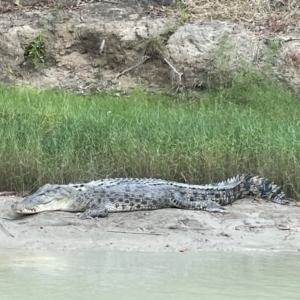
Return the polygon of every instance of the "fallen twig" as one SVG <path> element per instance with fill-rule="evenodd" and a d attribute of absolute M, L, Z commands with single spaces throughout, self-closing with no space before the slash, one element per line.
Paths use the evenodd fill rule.
<path fill-rule="evenodd" d="M 78 227 L 73 227 L 76 229 L 83 232 L 86 232 L 86 230 L 84 230 Z"/>
<path fill-rule="evenodd" d="M 13 196 L 17 195 L 17 192 L 11 191 L 3 191 L 5 192 L 0 192 L 0 196 Z"/>
<path fill-rule="evenodd" d="M 164 233 L 148 232 L 137 232 L 123 231 L 111 230 L 107 230 L 107 232 L 119 233 L 132 234 L 139 234 L 154 235 L 169 235 L 169 233 Z"/>
<path fill-rule="evenodd" d="M 118 1 L 114 1 L 110 0 L 111 1 L 105 0 L 101 1 L 103 2 L 113 4 L 118 4 L 119 2 Z"/>
<path fill-rule="evenodd" d="M 148 56 L 144 56 L 141 61 L 136 64 L 133 66 L 127 69 L 116 75 L 115 79 L 116 79 L 128 72 L 132 70 L 133 69 L 134 69 L 141 65 L 151 57 Z"/>
<path fill-rule="evenodd" d="M 283 39 L 284 42 L 288 42 L 298 40 L 300 40 L 299 38 L 290 38 L 285 40 Z"/>
<path fill-rule="evenodd" d="M 177 75 L 178 73 L 179 79 L 180 83 L 181 81 L 181 77 L 183 74 L 184 73 L 179 73 L 173 65 L 165 58 L 164 59 L 164 60 L 173 70 Z"/>
<path fill-rule="evenodd" d="M 99 54 L 102 54 L 105 44 L 105 39 L 103 39 L 99 48 Z"/>
<path fill-rule="evenodd" d="M 12 220 L 16 220 L 16 218 L 2 217 L 1 218 L 1 219 Z"/>
<path fill-rule="evenodd" d="M 278 228 L 280 230 L 290 230 L 292 229 L 288 226 L 283 225 L 279 225 Z"/>
<path fill-rule="evenodd" d="M 2 229 L 4 233 L 5 233 L 11 237 L 15 237 L 6 229 L 5 228 L 2 223 L 1 221 L 0 223 L 1 229 Z"/>

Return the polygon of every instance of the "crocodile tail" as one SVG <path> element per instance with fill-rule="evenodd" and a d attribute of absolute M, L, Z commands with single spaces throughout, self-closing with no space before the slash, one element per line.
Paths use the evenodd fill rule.
<path fill-rule="evenodd" d="M 286 199 L 285 193 L 282 191 L 281 187 L 278 186 L 269 180 L 259 176 L 254 176 L 250 175 L 246 174 L 248 175 L 242 175 L 244 178 L 244 184 L 245 196 L 257 196 L 263 198 L 265 198 L 273 202 L 280 204 L 286 204 L 290 203 Z"/>

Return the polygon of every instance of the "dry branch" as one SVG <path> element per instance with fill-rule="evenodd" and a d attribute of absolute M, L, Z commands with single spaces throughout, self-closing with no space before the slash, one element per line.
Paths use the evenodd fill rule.
<path fill-rule="evenodd" d="M 181 81 L 181 77 L 183 74 L 184 73 L 179 73 L 173 65 L 165 58 L 164 59 L 164 60 L 173 70 L 177 75 L 178 73 L 179 79 L 180 83 Z"/>
<path fill-rule="evenodd" d="M 119 233 L 130 234 L 139 234 L 154 235 L 169 235 L 168 233 L 164 233 L 148 232 L 137 232 L 123 231 L 111 230 L 107 230 L 107 232 Z"/>
<path fill-rule="evenodd" d="M 0 222 L 0 226 L 4 233 L 6 233 L 8 236 L 13 237 L 15 237 L 6 229 L 5 228 L 2 223 L 3 222 Z"/>
<path fill-rule="evenodd" d="M 141 61 L 136 64 L 133 66 L 127 69 L 116 75 L 115 79 L 116 79 L 128 72 L 136 68 L 141 65 L 151 57 L 148 56 L 144 56 Z"/>

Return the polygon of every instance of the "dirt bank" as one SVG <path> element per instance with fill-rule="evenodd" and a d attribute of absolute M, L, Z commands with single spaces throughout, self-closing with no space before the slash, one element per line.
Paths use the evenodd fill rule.
<path fill-rule="evenodd" d="M 0 232 L 1 248 L 36 249 L 57 249 L 62 250 L 87 249 L 160 252 L 197 251 L 290 251 L 295 252 L 300 251 L 300 219 L 299 208 L 293 205 L 283 206 L 272 203 L 254 201 L 250 199 L 240 200 L 226 208 L 230 213 L 225 215 L 213 214 L 201 211 L 190 211 L 175 209 L 166 209 L 154 211 L 144 211 L 128 213 L 116 213 L 102 219 L 80 220 L 75 214 L 63 212 L 47 212 L 16 219 L 10 208 L 12 203 L 21 200 L 16 197 L 0 197 L 0 216 L 2 224 Z"/>
<path fill-rule="evenodd" d="M 178 91 L 189 89 L 201 90 L 207 88 L 214 80 L 227 82 L 233 70 L 244 64 L 260 69 L 268 64 L 272 75 L 300 90 L 299 68 L 300 64 L 299 18 L 297 14 L 299 7 L 296 3 L 281 7 L 271 6 L 268 0 L 262 8 L 256 6 L 250 9 L 241 2 L 233 1 L 233 5 L 224 0 L 223 6 L 209 1 L 183 1 L 190 4 L 167 6 L 160 6 L 172 3 L 172 1 L 88 1 L 57 1 L 41 1 L 29 6 L 32 0 L 17 1 L 20 5 L 12 5 L 0 0 L 0 81 L 10 84 L 43 88 L 52 87 L 87 94 L 109 89 L 122 90 L 142 85 L 155 90 L 169 86 Z"/>

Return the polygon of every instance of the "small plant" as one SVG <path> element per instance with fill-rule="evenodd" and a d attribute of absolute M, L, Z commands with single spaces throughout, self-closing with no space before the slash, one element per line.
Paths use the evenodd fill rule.
<path fill-rule="evenodd" d="M 265 41 L 265 45 L 266 44 L 268 48 L 267 48 L 265 64 L 264 68 L 270 72 L 273 65 L 276 65 L 277 59 L 279 52 L 279 50 L 283 47 L 284 41 L 281 39 L 276 38 L 274 39 L 268 39 L 268 37 Z"/>
<path fill-rule="evenodd" d="M 167 24 L 166 22 L 165 29 L 165 35 L 169 37 L 171 35 L 175 33 L 177 29 L 177 25 L 173 23 L 169 22 Z"/>
<path fill-rule="evenodd" d="M 13 74 L 13 70 L 11 66 L 7 66 L 6 69 L 7 76 L 8 75 L 12 75 Z"/>
<path fill-rule="evenodd" d="M 136 45 L 136 49 L 142 52 L 142 56 L 148 56 L 152 58 L 154 57 L 158 57 L 163 58 L 165 55 L 165 47 L 163 39 L 161 36 L 152 36 L 147 39 L 143 40 L 143 41 Z"/>
<path fill-rule="evenodd" d="M 267 39 L 266 42 L 267 45 L 271 54 L 274 54 L 283 46 L 284 42 L 283 40 L 279 39 Z"/>
<path fill-rule="evenodd" d="M 60 1 L 55 1 L 52 12 L 53 16 L 57 18 L 62 17 L 65 15 L 65 5 Z"/>
<path fill-rule="evenodd" d="M 40 34 L 26 47 L 24 54 L 25 60 L 24 64 L 25 66 L 28 60 L 33 63 L 35 68 L 37 68 L 39 63 L 44 63 L 45 61 L 45 39 L 42 33 L 38 33 Z"/>
<path fill-rule="evenodd" d="M 179 12 L 178 24 L 181 26 L 181 25 L 185 24 L 185 22 L 189 19 L 190 15 L 189 10 L 187 5 L 180 0 L 176 0 L 175 3 L 175 7 Z"/>

